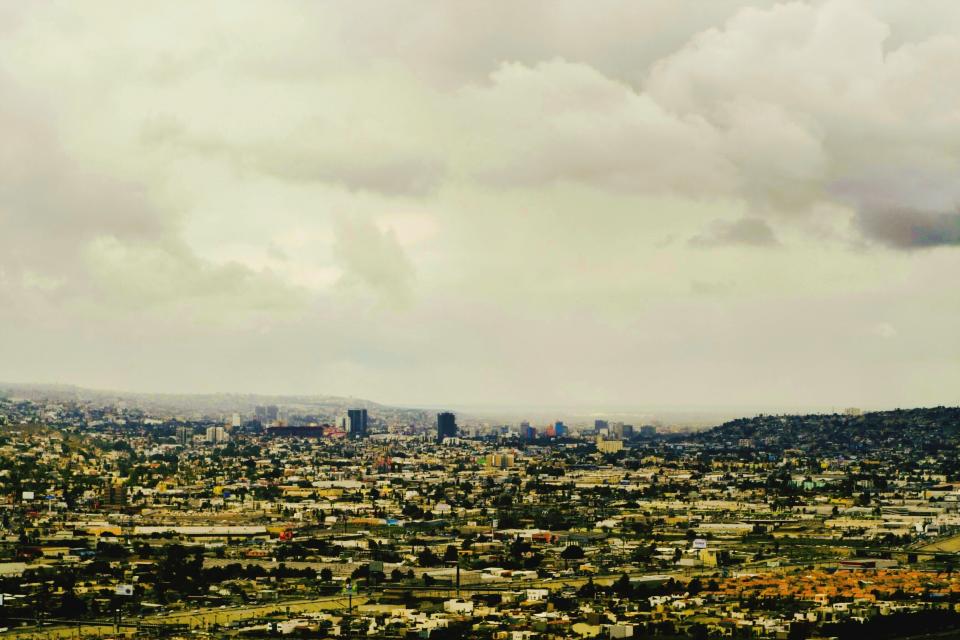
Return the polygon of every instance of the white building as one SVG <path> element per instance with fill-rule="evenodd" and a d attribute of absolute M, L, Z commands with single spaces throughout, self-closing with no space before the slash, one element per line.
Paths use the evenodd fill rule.
<path fill-rule="evenodd" d="M 224 443 L 229 441 L 229 435 L 226 429 L 220 425 L 215 427 L 207 427 L 205 436 L 206 442 L 216 444 Z"/>

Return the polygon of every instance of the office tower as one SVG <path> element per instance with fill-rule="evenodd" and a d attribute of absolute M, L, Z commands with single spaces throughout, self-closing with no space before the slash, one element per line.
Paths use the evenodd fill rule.
<path fill-rule="evenodd" d="M 608 429 L 609 423 L 605 420 L 601 420 L 597 419 L 594 423 L 594 428 L 595 432 L 599 432 L 603 430 Z"/>
<path fill-rule="evenodd" d="M 347 419 L 346 430 L 350 438 L 355 439 L 360 439 L 365 438 L 368 434 L 368 415 L 366 409 L 349 409 L 347 412 Z"/>
<path fill-rule="evenodd" d="M 535 428 L 528 423 L 522 423 L 520 430 L 520 437 L 525 440 L 534 440 L 537 434 Z"/>
<path fill-rule="evenodd" d="M 651 437 L 656 436 L 657 432 L 657 427 L 653 425 L 643 425 L 640 429 L 640 435 L 643 437 Z"/>
<path fill-rule="evenodd" d="M 100 495 L 101 507 L 111 509 L 119 509 L 126 505 L 126 487 L 119 478 L 107 477 L 102 485 Z"/>
<path fill-rule="evenodd" d="M 448 412 L 444 412 L 437 415 L 437 442 L 441 442 L 446 438 L 454 438 L 458 435 L 455 414 Z"/>
<path fill-rule="evenodd" d="M 255 407 L 255 417 L 264 426 L 271 424 L 277 421 L 279 417 L 279 408 L 275 405 L 263 405 Z"/>
<path fill-rule="evenodd" d="M 191 443 L 194 433 L 193 429 L 185 426 L 181 426 L 176 429 L 176 437 L 178 444 L 185 446 Z"/>
<path fill-rule="evenodd" d="M 555 423 L 554 427 L 555 437 L 564 437 L 568 435 L 569 431 L 568 427 L 561 420 Z"/>
<path fill-rule="evenodd" d="M 615 422 L 610 427 L 610 433 L 613 437 L 621 439 L 629 439 L 633 437 L 634 431 L 633 425 L 625 424 L 621 422 Z"/>
<path fill-rule="evenodd" d="M 221 426 L 214 427 L 207 427 L 205 435 L 206 442 L 216 444 L 227 442 L 229 440 L 229 436 L 225 428 Z"/>

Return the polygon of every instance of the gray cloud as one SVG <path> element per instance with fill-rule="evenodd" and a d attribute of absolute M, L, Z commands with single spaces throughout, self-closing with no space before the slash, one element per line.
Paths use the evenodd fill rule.
<path fill-rule="evenodd" d="M 766 221 L 758 218 L 742 218 L 734 221 L 717 220 L 712 222 L 702 234 L 693 237 L 690 241 L 693 245 L 707 247 L 729 245 L 736 245 L 760 247 L 772 247 L 780 245 L 772 229 Z"/>
<path fill-rule="evenodd" d="M 159 207 L 151 197 L 150 186 L 132 179 L 109 175 L 71 156 L 59 134 L 52 112 L 36 96 L 13 92 L 11 82 L 0 77 L 0 126 L 5 132 L 0 159 L 0 266 L 5 272 L 6 285 L 0 291 L 11 302 L 42 295 L 60 299 L 89 300 L 127 308 L 191 301 L 193 305 L 218 304 L 220 309 L 291 308 L 296 305 L 294 290 L 271 276 L 235 263 L 216 265 L 201 258 L 182 240 L 180 213 Z"/>
<path fill-rule="evenodd" d="M 387 140 L 363 135 L 347 123 L 322 122 L 314 121 L 296 126 L 280 139 L 251 139 L 243 134 L 231 139 L 218 133 L 193 133 L 177 119 L 161 118 L 146 121 L 142 127 L 140 137 L 145 147 L 157 150 L 171 150 L 176 155 L 194 153 L 223 160 L 243 172 L 257 171 L 272 177 L 297 182 L 322 182 L 342 185 L 353 190 L 368 190 L 388 195 L 425 196 L 438 187 L 445 173 L 445 167 L 439 159 L 413 149 L 393 148 Z"/>
<path fill-rule="evenodd" d="M 415 273 L 411 264 L 392 229 L 381 230 L 369 219 L 342 217 L 336 226 L 336 239 L 333 249 L 335 259 L 343 270 L 340 285 L 351 288 L 359 286 L 374 293 L 381 299 L 393 305 L 402 305 L 408 302 L 411 296 Z"/>
<path fill-rule="evenodd" d="M 899 210 L 889 211 L 867 211 L 860 214 L 857 219 L 860 227 L 866 235 L 892 247 L 902 249 L 913 249 L 943 246 L 960 245 L 960 213 L 932 213 L 920 211 Z"/>

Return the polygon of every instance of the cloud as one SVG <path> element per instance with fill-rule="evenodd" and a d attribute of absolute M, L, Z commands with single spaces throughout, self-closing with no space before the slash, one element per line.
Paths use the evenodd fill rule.
<path fill-rule="evenodd" d="M 404 305 L 410 300 L 415 273 L 411 264 L 392 229 L 380 229 L 371 219 L 341 217 L 336 226 L 336 237 L 333 249 L 335 260 L 342 270 L 340 285 L 349 289 L 359 288 L 373 293 L 381 300 L 391 305 Z"/>
<path fill-rule="evenodd" d="M 892 247 L 902 249 L 911 249 L 951 245 L 960 245 L 960 213 L 931 213 L 919 211 L 871 211 L 860 215 L 858 221 L 865 234 Z"/>
<path fill-rule="evenodd" d="M 707 247 L 727 245 L 736 245 L 760 247 L 770 247 L 777 246 L 779 242 L 769 224 L 764 220 L 756 218 L 742 218 L 734 221 L 717 220 L 712 222 L 704 233 L 693 237 L 690 242 L 694 245 Z"/>
<path fill-rule="evenodd" d="M 942 83 L 943 76 L 960 76 L 960 40 L 954 34 L 929 34 L 918 41 L 892 43 L 893 26 L 870 4 L 853 0 L 832 0 L 821 3 L 786 3 L 767 10 L 744 9 L 718 28 L 704 31 L 683 48 L 655 64 L 644 89 L 665 109 L 689 116 L 698 115 L 723 132 L 728 143 L 722 152 L 736 165 L 741 176 L 740 195 L 766 216 L 805 211 L 818 202 L 841 202 L 855 209 L 865 238 L 899 248 L 917 248 L 958 242 L 955 235 L 944 231 L 944 218 L 915 216 L 911 210 L 929 210 L 933 199 L 943 212 L 951 210 L 960 195 L 954 177 L 960 167 L 960 155 L 949 134 L 960 122 L 954 106 L 959 95 L 954 83 Z M 903 216 L 902 225 L 913 230 L 891 243 L 892 215 Z"/>
<path fill-rule="evenodd" d="M 268 273 L 256 272 L 239 263 L 213 264 L 202 260 L 181 244 L 141 244 L 125 242 L 111 236 L 100 236 L 84 249 L 84 258 L 98 290 L 118 304 L 138 308 L 154 305 L 164 306 L 181 303 L 210 305 L 227 314 L 248 309 L 276 311 L 297 310 L 301 302 L 294 289 Z"/>
<path fill-rule="evenodd" d="M 36 300 L 41 295 L 68 305 L 96 302 L 123 309 L 176 305 L 187 302 L 197 311 L 215 304 L 220 311 L 293 309 L 298 304 L 296 289 L 270 275 L 236 263 L 217 264 L 202 258 L 183 240 L 181 212 L 157 202 L 151 183 L 109 173 L 72 155 L 66 140 L 56 125 L 53 108 L 31 93 L 14 91 L 14 84 L 0 73 L 0 125 L 6 133 L 0 156 L 0 267 L 19 278 L 2 289 L 8 300 Z"/>
<path fill-rule="evenodd" d="M 870 333 L 875 336 L 882 339 L 887 340 L 891 339 L 897 336 L 897 332 L 894 326 L 887 322 L 883 322 L 875 325 L 870 329 Z"/>
<path fill-rule="evenodd" d="M 170 150 L 176 155 L 187 153 L 199 154 L 221 160 L 244 172 L 258 172 L 271 177 L 296 182 L 316 182 L 338 184 L 352 190 L 368 190 L 388 195 L 421 196 L 428 194 L 440 184 L 445 171 L 444 164 L 417 141 L 400 139 L 406 136 L 405 128 L 384 124 L 371 126 L 358 121 L 368 116 L 353 110 L 326 116 L 314 115 L 291 124 L 286 131 L 264 135 L 252 132 L 219 131 L 216 124 L 203 133 L 193 132 L 177 120 L 163 119 L 144 122 L 140 138 L 146 147 L 159 151 Z"/>

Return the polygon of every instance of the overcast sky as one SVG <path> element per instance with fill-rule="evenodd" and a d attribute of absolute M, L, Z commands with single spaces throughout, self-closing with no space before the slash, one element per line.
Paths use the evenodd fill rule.
<path fill-rule="evenodd" d="M 338 2 L 98 2 L 0 0 L 0 380 L 148 391 L 244 391 L 339 394 L 412 405 L 865 406 L 956 404 L 960 398 L 960 6 L 955 0 L 898 1 L 748 2 L 725 0 Z"/>

